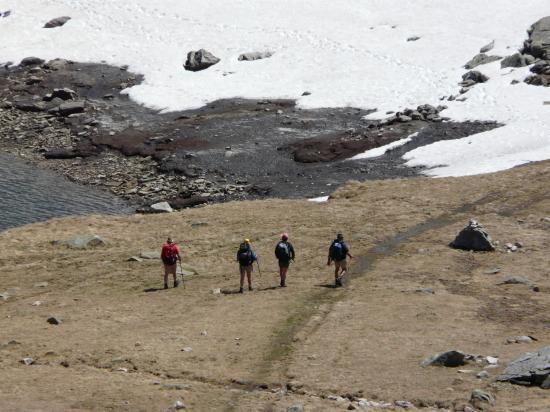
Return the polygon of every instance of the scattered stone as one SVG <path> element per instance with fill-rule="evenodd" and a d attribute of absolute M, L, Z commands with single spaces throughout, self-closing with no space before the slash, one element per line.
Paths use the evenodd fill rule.
<path fill-rule="evenodd" d="M 515 285 L 520 284 L 532 286 L 532 282 L 528 279 L 520 276 L 512 276 L 504 279 L 504 280 L 497 284 L 498 285 Z"/>
<path fill-rule="evenodd" d="M 152 210 L 161 213 L 170 213 L 174 211 L 168 202 L 160 202 L 158 203 L 153 204 L 150 206 Z"/>
<path fill-rule="evenodd" d="M 149 260 L 156 259 L 160 259 L 160 256 L 159 252 L 155 251 L 141 251 L 139 255 L 140 258 Z"/>
<path fill-rule="evenodd" d="M 487 64 L 502 59 L 502 57 L 498 56 L 490 56 L 483 53 L 480 53 L 472 58 L 471 60 L 467 62 L 464 66 L 466 69 L 470 70 L 478 66 Z"/>
<path fill-rule="evenodd" d="M 407 38 L 407 42 L 410 42 L 419 40 L 421 38 L 418 36 L 412 36 Z"/>
<path fill-rule="evenodd" d="M 208 226 L 208 223 L 206 222 L 196 221 L 198 222 L 193 222 L 191 223 L 191 227 L 195 228 L 198 227 Z"/>
<path fill-rule="evenodd" d="M 416 293 L 427 294 L 435 294 L 435 291 L 431 288 L 419 288 L 415 290 Z"/>
<path fill-rule="evenodd" d="M 509 363 L 505 370 L 496 380 L 507 381 L 515 384 L 526 385 L 540 386 L 546 389 L 550 389 L 550 346 L 546 346 L 537 352 L 527 353 L 515 360 Z"/>
<path fill-rule="evenodd" d="M 245 53 L 241 54 L 238 58 L 239 61 L 251 61 L 263 59 L 271 57 L 274 53 L 267 51 L 265 52 L 253 52 Z"/>
<path fill-rule="evenodd" d="M 190 347 L 185 347 L 180 351 L 187 352 L 191 352 L 193 349 Z"/>
<path fill-rule="evenodd" d="M 475 375 L 479 379 L 486 379 L 490 377 L 489 373 L 486 371 L 481 371 Z"/>
<path fill-rule="evenodd" d="M 26 357 L 22 359 L 21 362 L 22 363 L 28 366 L 29 366 L 35 363 L 35 360 L 31 357 Z"/>
<path fill-rule="evenodd" d="M 496 401 L 495 400 L 494 396 L 489 393 L 484 391 L 480 389 L 477 389 L 473 390 L 470 396 L 470 403 L 475 407 L 479 408 L 480 404 L 487 403 L 492 404 Z"/>
<path fill-rule="evenodd" d="M 202 330 L 204 331 L 201 331 L 201 336 L 207 336 L 208 334 L 206 330 Z"/>
<path fill-rule="evenodd" d="M 47 22 L 44 26 L 44 28 L 51 28 L 60 27 L 67 23 L 71 18 L 72 17 L 66 16 L 62 16 L 53 19 Z"/>
<path fill-rule="evenodd" d="M 24 100 L 23 101 L 19 101 L 15 102 L 15 108 L 24 112 L 41 112 L 45 110 L 46 109 L 46 105 L 42 102 L 40 101 Z"/>
<path fill-rule="evenodd" d="M 489 80 L 489 77 L 478 71 L 472 70 L 462 75 L 463 82 L 466 82 L 471 81 L 475 83 L 483 83 Z"/>
<path fill-rule="evenodd" d="M 67 88 L 58 88 L 51 91 L 53 92 L 49 94 L 45 96 L 44 96 L 43 100 L 48 101 L 50 101 L 56 98 L 66 101 L 67 100 L 72 100 L 76 99 L 78 95 L 77 94 L 74 90 Z"/>
<path fill-rule="evenodd" d="M 201 49 L 197 51 L 190 51 L 187 56 L 187 59 L 184 66 L 185 70 L 192 71 L 199 71 L 204 70 L 208 68 L 213 65 L 217 64 L 221 60 L 215 56 L 211 53 L 204 49 Z"/>
<path fill-rule="evenodd" d="M 32 306 L 40 306 L 42 303 L 42 301 L 34 301 L 32 304 Z"/>
<path fill-rule="evenodd" d="M 105 246 L 106 242 L 100 237 L 96 235 L 78 235 L 74 237 L 63 241 L 55 241 L 51 243 L 56 244 L 62 244 L 74 249 L 86 249 L 92 247 Z"/>
<path fill-rule="evenodd" d="M 212 289 L 212 294 L 217 295 L 221 295 L 221 288 L 216 288 Z"/>
<path fill-rule="evenodd" d="M 286 409 L 287 412 L 304 412 L 304 408 L 303 405 L 299 404 L 296 404 L 291 406 Z"/>
<path fill-rule="evenodd" d="M 467 227 L 461 231 L 450 245 L 452 247 L 457 249 L 479 251 L 495 251 L 495 246 L 490 236 L 484 229 L 482 225 L 473 219 L 471 219 Z"/>
<path fill-rule="evenodd" d="M 42 64 L 46 61 L 37 57 L 27 57 L 20 61 L 20 66 L 25 67 L 33 66 L 37 66 Z"/>
<path fill-rule="evenodd" d="M 466 354 L 462 352 L 454 350 L 449 351 L 438 354 L 426 359 L 422 362 L 422 366 L 437 366 L 454 367 L 461 366 L 466 364 Z"/>
<path fill-rule="evenodd" d="M 9 300 L 7 299 L 11 296 L 6 292 L 2 292 L 4 293 L 0 293 L 0 299 L 4 301 Z"/>
<path fill-rule="evenodd" d="M 311 92 L 307 91 L 304 91 L 302 94 L 302 96 L 307 96 L 311 95 Z"/>
<path fill-rule="evenodd" d="M 50 284 L 47 282 L 38 282 L 33 285 L 33 287 L 38 288 L 44 288 L 48 286 Z"/>
<path fill-rule="evenodd" d="M 174 403 L 174 408 L 177 410 L 185 409 L 185 406 L 182 401 L 178 400 Z"/>
<path fill-rule="evenodd" d="M 69 101 L 71 102 L 66 102 L 48 111 L 53 114 L 57 114 L 61 116 L 66 117 L 72 114 L 81 113 L 85 111 L 85 101 Z"/>
<path fill-rule="evenodd" d="M 66 368 L 68 368 L 70 365 L 68 361 L 64 360 L 60 362 L 60 365 Z"/>
<path fill-rule="evenodd" d="M 494 268 L 489 270 L 488 270 L 484 272 L 484 274 L 491 275 L 497 274 L 501 272 L 501 269 L 499 268 Z"/>
<path fill-rule="evenodd" d="M 487 364 L 492 365 L 497 365 L 498 363 L 498 359 L 497 357 L 487 356 L 484 359 Z"/>
<path fill-rule="evenodd" d="M 63 323 L 63 320 L 61 318 L 53 316 L 53 317 L 48 318 L 47 321 L 50 324 L 55 325 L 59 325 Z"/>
<path fill-rule="evenodd" d="M 522 336 L 518 336 L 507 338 L 506 342 L 507 344 L 522 343 L 530 343 L 534 341 L 537 341 L 537 339 L 531 336 L 525 335 L 520 335 Z"/>
<path fill-rule="evenodd" d="M 173 384 L 162 384 L 161 387 L 162 389 L 167 390 L 183 390 L 188 389 L 192 386 L 183 384 L 171 383 Z"/>
<path fill-rule="evenodd" d="M 504 58 L 501 62 L 501 69 L 508 68 L 517 68 L 527 66 L 532 64 L 535 62 L 535 58 L 530 55 L 525 55 L 518 53 L 512 55 Z"/>
<path fill-rule="evenodd" d="M 137 256 L 132 256 L 128 258 L 127 261 L 132 262 L 141 262 L 144 260 Z"/>
<path fill-rule="evenodd" d="M 356 410 L 357 408 L 351 403 L 350 403 L 347 408 L 347 410 Z"/>
<path fill-rule="evenodd" d="M 480 53 L 486 53 L 493 49 L 495 45 L 495 40 L 491 41 L 491 42 L 484 46 L 480 49 Z"/>

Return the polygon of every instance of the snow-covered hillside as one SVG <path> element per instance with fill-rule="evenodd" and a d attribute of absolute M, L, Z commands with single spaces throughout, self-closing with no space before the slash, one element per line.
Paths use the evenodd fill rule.
<path fill-rule="evenodd" d="M 309 108 L 351 106 L 379 110 L 372 117 L 384 117 L 386 112 L 427 103 L 438 105 L 441 98 L 458 92 L 464 64 L 486 44 L 496 40 L 491 54 L 508 56 L 520 48 L 530 25 L 550 12 L 549 0 L 501 0 L 481 2 L 474 0 L 301 0 L 156 0 L 110 1 L 88 0 L 5 0 L 0 2 L 0 11 L 11 10 L 10 16 L 0 19 L 0 61 L 17 61 L 32 55 L 48 59 L 59 57 L 84 62 L 104 62 L 127 66 L 145 76 L 145 82 L 127 91 L 133 99 L 149 106 L 165 110 L 194 108 L 216 99 L 233 97 L 264 98 L 296 98 L 300 106 Z M 530 161 L 550 159 L 550 106 L 542 103 L 550 99 L 549 88 L 530 86 L 522 82 L 529 69 L 501 69 L 499 61 L 476 68 L 491 78 L 468 92 L 466 101 L 445 102 L 450 108 L 443 113 L 454 120 L 494 120 L 503 123 L 504 127 L 459 140 L 440 142 L 408 152 L 409 165 L 430 165 L 429 175 L 452 176 L 497 171 Z M 205 71 L 192 72 L 182 69 L 187 52 L 204 48 L 221 58 L 221 62 Z M 237 61 L 239 54 L 251 51 L 272 51 L 272 58 L 251 62 Z M 73 17 L 64 27 L 43 29 L 44 22 L 63 15 Z M 417 41 L 406 41 L 413 36 L 419 36 Z M 521 82 L 512 86 L 513 79 Z"/>

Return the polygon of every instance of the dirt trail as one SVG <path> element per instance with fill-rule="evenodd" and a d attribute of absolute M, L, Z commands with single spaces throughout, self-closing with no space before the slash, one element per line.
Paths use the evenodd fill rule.
<path fill-rule="evenodd" d="M 0 266 L 3 287 L 11 295 L 0 303 L 0 377 L 4 383 L 0 399 L 6 410 L 165 410 L 179 398 L 192 410 L 282 410 L 294 403 L 304 404 L 307 410 L 344 410 L 351 403 L 327 399 L 328 395 L 347 395 L 388 402 L 405 399 L 426 410 L 449 409 L 467 400 L 471 390 L 480 387 L 497 394 L 496 411 L 548 410 L 544 390 L 493 383 L 499 368 L 485 381 L 453 369 L 420 368 L 421 359 L 448 348 L 500 357 L 499 369 L 508 360 L 550 342 L 549 322 L 548 224 L 550 163 L 544 162 L 498 174 L 452 179 L 425 179 L 348 183 L 326 204 L 297 201 L 234 202 L 160 216 L 66 218 L 0 233 Z M 145 250 L 155 250 L 168 233 L 183 241 L 184 260 L 200 273 L 188 280 L 185 289 L 156 290 L 161 286 L 159 261 L 125 262 L 128 257 Z M 447 245 L 472 216 L 480 220 L 500 243 L 523 241 L 522 251 L 475 254 L 450 249 Z M 332 276 L 324 261 L 329 240 L 342 230 L 358 258 L 346 288 L 335 290 L 325 286 Z M 254 293 L 213 295 L 212 288 L 234 290 L 238 283 L 234 261 L 235 248 L 243 237 L 249 237 L 262 261 L 262 277 L 256 276 Z M 278 289 L 273 249 L 279 232 L 288 231 L 299 255 L 291 268 L 288 289 Z M 100 234 L 110 246 L 88 251 L 69 250 L 49 243 L 81 232 Z M 502 277 L 523 273 L 540 287 L 538 294 L 523 286 L 495 286 Z M 506 337 L 521 334 L 535 335 L 540 341 L 526 345 L 505 345 Z M 48 325 L 45 319 L 53 314 L 65 318 L 61 326 Z M 33 356 L 36 365 L 21 365 L 20 358 Z M 418 288 L 433 288 L 433 295 L 415 292 Z M 486 272 L 497 266 L 501 273 L 487 276 Z M 467 365 L 465 369 L 480 370 L 478 365 Z M 45 287 L 34 286 L 38 282 L 49 282 Z"/>

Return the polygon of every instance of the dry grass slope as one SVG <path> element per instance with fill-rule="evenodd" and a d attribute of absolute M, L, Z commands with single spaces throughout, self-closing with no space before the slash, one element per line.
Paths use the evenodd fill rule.
<path fill-rule="evenodd" d="M 391 401 L 405 399 L 426 410 L 449 409 L 466 401 L 472 389 L 484 388 L 496 395 L 495 411 L 548 411 L 550 402 L 544 390 L 493 383 L 504 362 L 550 342 L 549 226 L 550 204 L 550 161 L 495 174 L 461 178 L 350 182 L 326 204 L 277 200 L 227 203 L 168 215 L 117 217 L 94 216 L 54 220 L 0 233 L 0 293 L 6 289 L 11 296 L 0 302 L 0 403 L 3 410 L 145 410 L 166 410 L 179 398 L 192 410 L 282 410 L 294 403 L 304 404 L 307 410 L 343 410 L 350 404 L 324 399 L 331 394 L 362 394 L 364 398 Z M 182 288 L 160 291 L 160 261 L 126 262 L 129 256 L 157 248 L 169 233 L 181 242 L 185 262 L 199 271 Z M 499 366 L 487 381 L 475 378 L 475 373 L 459 373 L 454 369 L 418 366 L 426 356 L 449 349 L 500 357 Z M 479 219 L 500 243 L 520 241 L 525 245 L 519 252 L 472 253 L 450 249 L 447 244 L 472 216 Z M 327 244 L 339 229 L 345 233 L 357 258 L 352 267 L 352 277 L 345 288 L 336 290 L 326 287 L 331 281 L 331 270 L 325 266 Z M 256 274 L 254 293 L 213 295 L 212 288 L 235 290 L 238 282 L 234 250 L 243 237 L 250 237 L 261 259 L 262 275 Z M 278 289 L 273 249 L 279 232 L 288 231 L 297 250 L 297 261 L 291 268 L 288 289 Z M 93 250 L 73 250 L 50 243 L 80 233 L 97 233 L 110 244 Z M 538 293 L 523 285 L 497 286 L 498 280 L 511 275 L 526 276 L 541 288 Z M 532 344 L 505 345 L 507 336 L 533 334 L 540 340 Z M 53 314 L 65 320 L 60 326 L 49 325 L 45 320 Z M 30 355 L 36 364 L 27 367 L 19 361 Z M 421 287 L 434 288 L 435 294 L 414 293 Z M 490 275 L 486 273 L 497 266 L 501 273 Z M 34 287 L 37 282 L 49 282 L 47 287 Z M 469 365 L 463 369 L 481 370 L 479 366 Z"/>

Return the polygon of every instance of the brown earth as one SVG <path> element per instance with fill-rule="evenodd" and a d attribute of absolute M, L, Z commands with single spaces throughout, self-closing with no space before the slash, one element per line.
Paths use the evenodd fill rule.
<path fill-rule="evenodd" d="M 117 410 L 165 411 L 179 398 L 191 410 L 283 411 L 292 404 L 303 404 L 306 410 L 346 410 L 351 400 L 328 400 L 330 394 L 381 402 L 408 400 L 421 410 L 460 410 L 473 389 L 481 388 L 497 396 L 493 411 L 549 411 L 549 391 L 494 382 L 508 361 L 550 342 L 550 253 L 550 161 L 495 174 L 458 178 L 351 182 L 336 192 L 328 204 L 275 200 L 219 204 L 166 215 L 118 217 L 95 216 L 54 220 L 0 233 L 0 270 L 3 289 L 10 295 L 0 303 L 0 404 L 3 411 Z M 188 279 L 185 288 L 161 290 L 160 261 L 126 262 L 127 258 L 147 250 L 156 250 L 169 233 L 181 241 L 185 261 L 199 272 Z M 238 285 L 234 258 L 235 248 L 243 237 L 249 237 L 260 257 L 263 272 L 255 278 L 255 291 L 243 294 L 212 294 L 213 287 L 233 292 Z M 499 364 L 485 381 L 475 377 L 484 365 L 470 364 L 460 368 L 420 367 L 421 361 L 432 354 L 450 349 L 499 357 Z M 331 289 L 332 274 L 325 261 L 328 243 L 339 229 L 344 232 L 356 257 L 344 289 Z M 476 253 L 454 250 L 446 246 L 471 217 L 478 219 L 501 244 L 495 253 Z M 273 247 L 282 230 L 288 231 L 298 254 L 286 289 L 278 289 Z M 80 233 L 95 233 L 110 244 L 90 250 L 74 250 L 50 243 Z M 514 275 L 526 276 L 539 287 L 539 293 L 524 285 L 496 286 L 501 279 Z M 532 334 L 539 341 L 527 344 L 506 344 L 507 337 Z M 514 253 L 505 253 L 504 243 L 522 242 L 523 247 Z M 56 327 L 45 322 L 49 316 L 60 316 L 65 321 Z M 20 362 L 23 357 L 33 357 L 36 363 L 27 367 Z M 417 288 L 433 288 L 434 294 L 415 293 Z M 45 287 L 34 286 L 38 282 L 49 282 Z M 487 274 L 498 266 L 500 273 Z"/>

